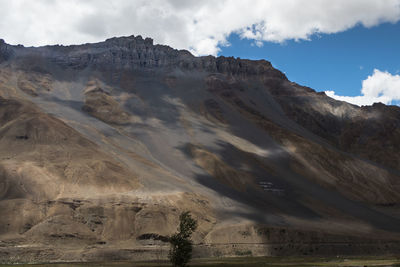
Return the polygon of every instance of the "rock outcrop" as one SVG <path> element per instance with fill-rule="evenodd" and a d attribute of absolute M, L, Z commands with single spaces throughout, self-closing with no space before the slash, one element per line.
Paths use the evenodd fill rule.
<path fill-rule="evenodd" d="M 223 57 L 223 56 L 216 58 L 211 56 L 199 57 L 195 57 L 189 52 L 185 50 L 177 50 L 164 45 L 153 45 L 153 40 L 149 38 L 144 39 L 140 36 L 128 36 L 130 37 L 112 38 L 100 43 L 69 46 L 49 46 L 37 48 L 24 48 L 20 46 L 12 46 L 6 45 L 8 54 L 15 53 L 24 57 L 28 54 L 45 58 L 61 66 L 80 70 L 89 67 L 104 70 L 126 69 L 131 70 L 171 70 L 176 68 L 180 68 L 186 70 L 212 72 L 217 72 L 232 75 L 240 75 L 244 76 L 253 75 L 271 75 L 285 79 L 284 74 L 273 68 L 270 62 L 263 60 L 256 61 Z"/>
<path fill-rule="evenodd" d="M 0 39 L 0 63 L 7 60 L 11 57 L 13 53 L 13 49 L 8 44 L 7 45 L 3 39 Z"/>

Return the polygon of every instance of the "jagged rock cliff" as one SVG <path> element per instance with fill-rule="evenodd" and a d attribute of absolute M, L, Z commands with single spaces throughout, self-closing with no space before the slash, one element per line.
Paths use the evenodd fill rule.
<path fill-rule="evenodd" d="M 27 48 L 20 46 L 15 47 L 4 44 L 5 50 L 2 54 L 8 58 L 15 52 L 15 57 L 39 57 L 64 67 L 68 67 L 79 70 L 89 67 L 102 70 L 117 70 L 121 69 L 130 70 L 152 70 L 156 69 L 171 70 L 175 68 L 180 68 L 186 70 L 213 72 L 235 75 L 263 75 L 274 76 L 285 78 L 284 74 L 273 68 L 270 62 L 263 60 L 255 61 L 222 57 L 215 58 L 211 56 L 203 57 L 195 57 L 185 50 L 177 50 L 167 46 L 161 45 L 153 45 L 153 40 L 149 38 L 144 39 L 140 36 L 129 36 L 131 37 L 112 38 L 100 43 L 69 46 L 48 46 L 37 48 Z"/>
<path fill-rule="evenodd" d="M 3 61 L 8 60 L 12 55 L 12 53 L 13 49 L 8 44 L 7 45 L 3 39 L 0 39 L 0 64 Z"/>
<path fill-rule="evenodd" d="M 398 107 L 378 104 L 368 107 L 359 107 L 329 98 L 324 94 L 292 82 L 265 60 L 256 61 L 222 57 L 195 57 L 188 52 L 154 44 L 151 39 L 131 36 L 109 39 L 102 43 L 67 46 L 23 47 L 0 43 L 0 261 L 91 260 L 165 258 L 168 247 L 165 238 L 176 230 L 178 214 L 189 209 L 199 221 L 199 228 L 194 237 L 196 256 L 239 255 L 245 251 L 257 255 L 397 253 L 400 248 L 400 176 L 399 171 L 400 119 Z"/>

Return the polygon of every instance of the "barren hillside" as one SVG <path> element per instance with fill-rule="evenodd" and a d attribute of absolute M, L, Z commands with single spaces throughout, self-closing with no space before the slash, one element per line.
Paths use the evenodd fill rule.
<path fill-rule="evenodd" d="M 8 45 L 0 39 L 0 261 L 94 261 L 116 259 L 154 259 L 166 257 L 168 248 L 165 237 L 175 232 L 180 212 L 189 210 L 200 223 L 195 235 L 195 256 L 200 257 L 249 254 L 256 255 L 318 255 L 400 253 L 400 107 L 380 104 L 366 107 L 360 107 L 336 100 L 290 81 L 266 60 L 257 61 L 220 57 L 194 57 L 188 52 L 154 44 L 151 39 L 131 36 L 109 39 L 101 43 L 70 46 L 25 47 Z"/>

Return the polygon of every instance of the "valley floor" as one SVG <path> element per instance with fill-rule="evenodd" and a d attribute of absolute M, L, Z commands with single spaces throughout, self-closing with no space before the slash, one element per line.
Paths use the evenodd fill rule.
<path fill-rule="evenodd" d="M 298 267 L 315 266 L 344 266 L 352 267 L 361 266 L 383 266 L 400 267 L 400 257 L 391 256 L 393 257 L 347 257 L 327 258 L 305 257 L 301 258 L 295 257 L 249 257 L 227 258 L 203 259 L 196 259 L 191 262 L 190 266 L 197 267 L 205 266 L 209 267 L 214 266 L 223 266 L 227 267 L 232 266 L 236 267 L 245 266 L 250 266 L 257 267 L 262 266 L 275 267 L 294 266 Z M 19 267 L 89 267 L 93 266 L 100 267 L 140 267 L 171 266 L 169 262 L 162 261 L 160 262 L 108 262 L 86 263 L 59 263 L 37 264 L 18 264 Z M 0 267 L 6 267 L 17 266 L 15 265 L 0 265 Z"/>

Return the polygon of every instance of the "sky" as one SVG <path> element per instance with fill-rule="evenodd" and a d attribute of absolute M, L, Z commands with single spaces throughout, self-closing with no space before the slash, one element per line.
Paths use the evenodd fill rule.
<path fill-rule="evenodd" d="M 389 23 L 384 23 L 369 29 L 359 25 L 349 30 L 335 34 L 320 34 L 310 37 L 310 40 L 302 40 L 298 41 L 290 40 L 280 43 L 264 42 L 259 48 L 253 40 L 241 39 L 239 35 L 233 33 L 228 39 L 230 45 L 221 49 L 220 55 L 254 59 L 263 58 L 268 60 L 277 68 L 284 72 L 289 79 L 303 85 L 308 86 L 318 91 L 327 91 L 328 96 L 361 105 L 369 105 L 375 102 L 381 102 L 387 104 L 399 104 L 400 94 L 400 22 L 395 24 Z M 364 97 L 361 91 L 363 88 L 365 92 Z M 342 96 L 350 96 L 348 98 Z"/>
<path fill-rule="evenodd" d="M 360 105 L 370 105 L 376 102 L 396 105 L 400 103 L 400 27 L 400 0 L 217 0 L 33 0 L 0 0 L 0 35 L 7 43 L 34 46 L 50 44 L 75 44 L 102 41 L 113 36 L 140 35 L 153 38 L 156 43 L 169 45 L 178 49 L 186 49 L 197 55 L 220 55 L 254 59 L 266 59 L 287 75 L 290 80 L 326 93 L 331 97 Z"/>

